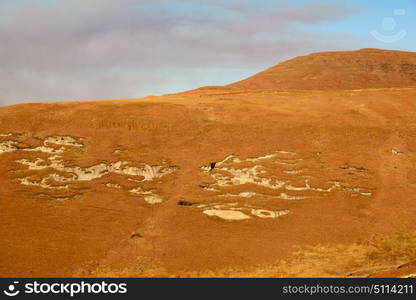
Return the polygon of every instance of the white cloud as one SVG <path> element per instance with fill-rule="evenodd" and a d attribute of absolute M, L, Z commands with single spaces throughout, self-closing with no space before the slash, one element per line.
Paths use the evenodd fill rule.
<path fill-rule="evenodd" d="M 241 79 L 236 77 L 239 69 L 257 71 L 281 59 L 313 51 L 338 49 L 345 48 L 345 35 L 333 35 L 306 34 L 296 29 L 298 24 L 315 24 L 325 21 L 341 20 L 353 13 L 347 8 L 337 5 L 320 3 L 314 6 L 290 7 L 282 1 L 272 9 L 267 10 L 251 1 L 241 1 L 93 0 L 25 1 L 13 6 L 6 0 L 0 0 L 0 88 L 2 92 L 0 105 L 31 101 L 44 101 L 78 99 L 120 98 L 142 96 L 148 93 L 157 94 L 176 90 L 195 88 L 201 85 L 225 83 L 228 77 L 230 81 Z M 217 76 L 211 80 L 203 75 L 200 82 L 194 77 L 209 68 L 211 74 L 230 74 L 226 76 Z M 350 44 L 354 37 L 347 36 Z"/>

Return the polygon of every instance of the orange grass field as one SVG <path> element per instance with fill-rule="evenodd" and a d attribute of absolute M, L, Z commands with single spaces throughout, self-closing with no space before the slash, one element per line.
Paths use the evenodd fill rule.
<path fill-rule="evenodd" d="M 26 104 L 0 107 L 0 276 L 5 277 L 171 277 L 416 277 L 416 53 L 370 49 L 358 51 L 318 53 L 285 62 L 245 80 L 223 87 L 208 87 L 183 93 L 138 99 Z"/>

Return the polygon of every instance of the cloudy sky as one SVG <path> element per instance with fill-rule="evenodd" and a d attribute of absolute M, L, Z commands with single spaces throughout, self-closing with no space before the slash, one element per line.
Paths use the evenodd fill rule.
<path fill-rule="evenodd" d="M 353 0 L 347 1 L 333 0 L 102 0 L 0 0 L 0 106 L 25 102 L 123 98 L 129 98 L 183 91 L 206 85 L 220 85 L 239 80 L 286 59 L 316 51 L 369 48 L 397 49 L 415 51 L 416 41 L 416 0 Z"/>

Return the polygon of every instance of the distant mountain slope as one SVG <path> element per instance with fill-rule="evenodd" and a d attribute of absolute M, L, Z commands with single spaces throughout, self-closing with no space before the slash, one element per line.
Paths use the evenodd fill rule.
<path fill-rule="evenodd" d="M 241 81 L 229 85 L 226 87 L 242 89 L 278 89 L 301 90 L 337 90 L 416 86 L 416 52 L 410 52 L 396 51 L 373 49 L 364 49 L 356 51 L 349 51 L 314 53 L 306 56 L 302 56 L 286 61 Z"/>

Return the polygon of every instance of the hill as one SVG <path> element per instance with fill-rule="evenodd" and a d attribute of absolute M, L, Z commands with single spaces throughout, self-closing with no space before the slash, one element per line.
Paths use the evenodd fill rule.
<path fill-rule="evenodd" d="M 1 277 L 124 276 L 209 276 L 327 277 L 342 276 L 415 276 L 416 236 L 416 87 L 409 87 L 412 76 L 395 69 L 410 61 L 414 54 L 397 53 L 391 78 L 382 85 L 380 76 L 377 88 L 363 88 L 376 73 L 372 67 L 357 69 L 362 63 L 354 63 L 346 70 L 347 53 L 314 54 L 294 61 L 311 59 L 321 66 L 326 58 L 328 63 L 318 85 L 316 80 L 295 81 L 292 75 L 309 71 L 301 63 L 287 62 L 288 77 L 298 90 L 279 90 L 272 81 L 261 80 L 261 89 L 246 87 L 211 88 L 178 94 L 138 99 L 25 104 L 0 108 L 0 273 Z M 330 76 L 329 62 L 344 68 L 332 70 L 349 78 L 343 82 L 354 84 L 354 90 L 345 90 L 347 84 L 338 85 L 332 91 L 333 82 L 321 79 Z M 357 57 L 392 56 L 390 51 L 363 50 L 354 53 L 352 61 L 357 61 Z M 314 91 L 306 89 L 321 87 L 325 90 Z"/>
<path fill-rule="evenodd" d="M 416 86 L 416 53 L 412 52 L 394 51 L 374 49 L 364 49 L 356 51 L 345 51 L 316 53 L 295 58 L 281 63 L 244 80 L 232 84 L 227 87 L 241 89 L 273 89 L 296 90 L 336 90 L 402 87 Z"/>

